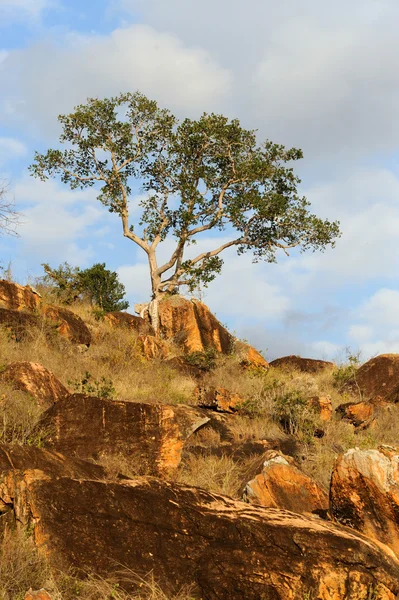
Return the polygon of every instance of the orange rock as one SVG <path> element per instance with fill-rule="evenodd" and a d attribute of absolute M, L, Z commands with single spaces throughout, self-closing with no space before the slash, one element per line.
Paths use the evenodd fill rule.
<path fill-rule="evenodd" d="M 71 342 L 84 345 L 89 346 L 91 342 L 91 333 L 82 319 L 72 311 L 64 308 L 48 305 L 43 307 L 42 312 L 46 319 L 55 322 L 58 332 L 63 336 L 70 340 Z"/>
<path fill-rule="evenodd" d="M 42 589 L 38 591 L 31 591 L 27 592 L 24 598 L 24 600 L 52 600 L 51 596 L 50 596 L 46 590 Z"/>
<path fill-rule="evenodd" d="M 225 388 L 204 387 L 198 386 L 194 392 L 194 396 L 197 402 L 198 406 L 224 413 L 233 413 L 237 411 L 244 401 L 243 398 L 238 395 L 231 392 Z"/>
<path fill-rule="evenodd" d="M 371 424 L 375 415 L 375 406 L 369 402 L 362 401 L 362 402 L 355 403 L 351 402 L 343 404 L 337 407 L 336 411 L 343 419 L 348 421 L 356 427 L 360 427 L 365 428 Z"/>
<path fill-rule="evenodd" d="M 219 322 L 206 306 L 197 300 L 189 300 L 179 296 L 173 296 L 159 302 L 158 309 L 160 327 L 159 332 L 164 339 L 172 340 L 186 352 L 191 353 L 197 351 L 203 351 L 212 348 L 218 352 L 227 354 L 232 350 L 233 337 Z"/>
<path fill-rule="evenodd" d="M 4 280 L 0 280 L 0 307 L 13 310 L 35 310 L 39 308 L 42 302 L 38 293 L 29 286 L 24 286 Z"/>
<path fill-rule="evenodd" d="M 353 449 L 340 456 L 337 460 L 332 474 L 330 492 L 330 512 L 335 520 L 389 546 L 398 557 L 399 553 L 399 449 L 384 446 L 374 450 L 365 450 Z"/>
<path fill-rule="evenodd" d="M 144 357 L 149 360 L 156 359 L 166 359 L 169 354 L 169 348 L 167 344 L 162 340 L 154 336 L 148 335 L 142 335 L 137 338 L 140 345 L 141 350 Z"/>
<path fill-rule="evenodd" d="M 251 367 L 267 369 L 269 365 L 262 355 L 256 349 L 249 345 L 245 343 L 237 341 L 235 344 L 234 350 L 238 355 L 241 361 L 241 365 L 244 367 Z"/>
<path fill-rule="evenodd" d="M 265 456 L 262 473 L 258 475 L 245 486 L 244 499 L 249 503 L 271 508 L 277 508 L 284 509 L 299 513 L 322 513 L 328 510 L 328 494 L 312 479 L 302 472 L 293 464 L 293 460 L 275 451 L 268 451 Z"/>
<path fill-rule="evenodd" d="M 307 358 L 303 358 L 299 356 L 293 355 L 288 356 L 276 359 L 270 362 L 270 366 L 278 368 L 294 370 L 298 370 L 302 372 L 309 373 L 316 373 L 327 368 L 333 368 L 334 364 L 332 362 L 321 360 Z"/>
<path fill-rule="evenodd" d="M 147 335 L 154 336 L 155 332 L 151 325 L 150 325 L 148 321 L 138 316 L 132 315 L 128 313 L 118 311 L 116 312 L 107 313 L 103 318 L 113 325 L 119 327 L 125 327 L 134 331 L 141 335 Z"/>
<path fill-rule="evenodd" d="M 356 372 L 355 380 L 348 383 L 346 387 L 357 394 L 361 393 L 364 398 L 373 402 L 386 401 L 395 403 L 399 401 L 399 354 L 384 354 L 376 357 L 363 364 Z"/>
<path fill-rule="evenodd" d="M 327 422 L 331 420 L 333 411 L 332 409 L 331 396 L 315 396 L 310 399 L 310 406 L 312 406 L 319 416 L 322 421 Z"/>
<path fill-rule="evenodd" d="M 47 407 L 51 406 L 55 402 L 69 396 L 69 392 L 65 386 L 48 370 L 40 364 L 29 362 L 10 363 L 0 375 L 0 380 L 11 382 L 15 388 L 23 391 L 31 395 L 40 404 Z"/>

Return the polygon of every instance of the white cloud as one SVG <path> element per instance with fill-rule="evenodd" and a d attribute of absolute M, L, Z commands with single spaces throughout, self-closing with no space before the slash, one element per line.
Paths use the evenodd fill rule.
<path fill-rule="evenodd" d="M 8 20 L 21 19 L 37 19 L 45 9 L 52 7 L 55 3 L 54 0 L 0 0 L 0 18 Z"/>
<path fill-rule="evenodd" d="M 8 137 L 0 137 L 0 167 L 9 160 L 14 158 L 18 158 L 27 155 L 27 149 L 25 145 L 20 141 L 16 139 Z"/>
<path fill-rule="evenodd" d="M 192 114 L 214 106 L 220 101 L 229 90 L 230 82 L 230 73 L 218 65 L 207 52 L 201 49 L 185 46 L 176 36 L 166 33 L 159 33 L 149 26 L 133 25 L 122 29 L 115 30 L 108 35 L 69 35 L 56 42 L 52 40 L 42 41 L 26 49 L 10 52 L 1 65 L 2 76 L 7 78 L 9 85 L 4 95 L 3 112 L 9 119 L 29 121 L 38 127 L 44 126 L 54 132 L 57 114 L 70 112 L 76 104 L 83 102 L 90 96 L 110 96 L 125 91 L 139 90 L 170 108 Z"/>

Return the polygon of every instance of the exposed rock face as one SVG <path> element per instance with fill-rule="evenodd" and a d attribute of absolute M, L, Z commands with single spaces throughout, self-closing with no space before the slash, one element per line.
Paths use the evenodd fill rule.
<path fill-rule="evenodd" d="M 328 508 L 328 494 L 312 479 L 298 469 L 292 459 L 274 451 L 269 451 L 265 455 L 262 472 L 246 485 L 243 498 L 250 503 L 266 507 L 286 509 L 298 513 L 325 513 Z"/>
<path fill-rule="evenodd" d="M 225 388 L 203 387 L 199 386 L 194 390 L 194 395 L 198 406 L 224 413 L 235 413 L 244 402 L 243 398 L 237 394 L 231 392 Z"/>
<path fill-rule="evenodd" d="M 182 450 L 185 442 L 194 431 L 209 421 L 205 411 L 187 406 L 171 406 L 164 404 L 154 404 L 114 401 L 79 394 L 75 394 L 54 404 L 43 416 L 43 423 L 54 426 L 55 432 L 46 442 L 48 447 L 70 455 L 85 458 L 95 458 L 104 453 L 120 454 L 137 458 L 146 466 L 148 472 L 159 474 L 177 467 L 180 463 Z"/>
<path fill-rule="evenodd" d="M 138 342 L 140 346 L 142 354 L 145 358 L 149 360 L 156 359 L 166 359 L 169 354 L 169 348 L 167 344 L 162 340 L 154 336 L 150 335 L 140 335 L 138 338 Z"/>
<path fill-rule="evenodd" d="M 39 325 L 40 321 L 39 317 L 37 315 L 4 308 L 0 308 L 0 325 L 8 329 L 16 341 L 20 341 L 26 338 L 28 330 Z"/>
<path fill-rule="evenodd" d="M 331 396 L 315 396 L 310 399 L 310 405 L 320 417 L 321 421 L 327 422 L 331 420 L 333 411 L 332 407 Z"/>
<path fill-rule="evenodd" d="M 4 280 L 0 280 L 0 307 L 13 310 L 28 310 L 32 311 L 38 309 L 41 304 L 41 299 L 38 293 L 33 290 L 30 286 L 24 286 Z"/>
<path fill-rule="evenodd" d="M 332 362 L 321 360 L 307 358 L 303 358 L 299 356 L 293 355 L 288 356 L 276 359 L 270 362 L 270 366 L 278 368 L 289 369 L 294 369 L 302 372 L 309 373 L 317 373 L 324 369 L 328 368 L 332 368 L 335 366 Z"/>
<path fill-rule="evenodd" d="M 350 450 L 338 458 L 332 474 L 330 493 L 330 511 L 335 520 L 389 546 L 399 556 L 399 450 L 381 446 L 378 450 Z"/>
<path fill-rule="evenodd" d="M 144 319 L 138 316 L 132 315 L 131 314 L 119 311 L 107 313 L 104 318 L 113 325 L 119 327 L 124 327 L 132 330 L 136 332 L 140 335 L 146 335 L 155 336 L 155 332 L 152 326 Z"/>
<path fill-rule="evenodd" d="M 35 591 L 31 591 L 27 592 L 24 598 L 24 600 L 52 600 L 51 596 L 49 594 L 45 589 L 40 589 L 42 590 Z"/>
<path fill-rule="evenodd" d="M 372 423 L 375 417 L 376 405 L 369 402 L 362 401 L 357 403 L 351 402 L 342 404 L 337 407 L 336 412 L 344 419 L 348 421 L 356 427 L 366 428 Z"/>
<path fill-rule="evenodd" d="M 173 296 L 158 303 L 159 320 L 159 332 L 163 338 L 172 340 L 186 352 L 191 353 L 197 351 L 202 351 L 211 348 L 221 353 L 230 353 L 234 339 L 204 304 L 196 300 L 188 300 L 180 296 Z"/>
<path fill-rule="evenodd" d="M 360 390 L 365 400 L 370 400 L 374 402 L 384 401 L 395 402 L 399 402 L 399 354 L 386 354 L 375 357 L 364 364 L 356 371 L 356 381 L 350 382 L 346 387 L 358 394 Z"/>
<path fill-rule="evenodd" d="M 58 332 L 63 336 L 70 340 L 71 342 L 84 345 L 89 346 L 91 342 L 91 333 L 81 318 L 70 310 L 63 308 L 52 306 L 45 306 L 42 311 L 47 320 L 56 322 Z"/>
<path fill-rule="evenodd" d="M 241 361 L 241 365 L 244 367 L 252 367 L 266 369 L 269 367 L 269 364 L 260 353 L 256 349 L 249 345 L 242 342 L 236 341 L 234 346 L 234 350 L 238 355 Z"/>
<path fill-rule="evenodd" d="M 29 362 L 17 362 L 7 366 L 4 371 L 0 373 L 0 380 L 12 383 L 14 387 L 29 394 L 41 405 L 48 407 L 56 402 L 69 396 L 69 392 L 65 386 L 48 370 L 40 364 Z"/>
<path fill-rule="evenodd" d="M 197 489 L 145 478 L 118 483 L 50 477 L 37 470 L 33 471 L 3 473 L 0 488 L 0 498 L 3 502 L 11 500 L 10 510 L 22 525 L 33 527 L 33 535 L 39 549 L 58 567 L 91 570 L 103 576 L 115 571 L 116 563 L 144 574 L 152 571 L 167 595 L 172 595 L 184 584 L 195 582 L 203 599 L 257 600 L 261 598 L 280 600 L 302 600 L 307 597 L 325 600 L 366 600 L 371 592 L 376 600 L 394 600 L 399 590 L 399 563 L 380 547 L 360 534 L 313 517 L 306 517 L 286 511 L 252 506 Z"/>

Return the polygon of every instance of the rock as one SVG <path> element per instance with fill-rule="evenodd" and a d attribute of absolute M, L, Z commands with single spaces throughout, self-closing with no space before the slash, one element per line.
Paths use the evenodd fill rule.
<path fill-rule="evenodd" d="M 41 298 L 39 294 L 29 286 L 24 286 L 4 280 L 0 280 L 0 307 L 13 310 L 27 310 L 33 311 L 37 309 L 41 306 Z"/>
<path fill-rule="evenodd" d="M 43 307 L 42 312 L 46 319 L 56 323 L 57 329 L 60 334 L 68 339 L 72 342 L 78 344 L 82 344 L 86 346 L 90 346 L 91 340 L 91 334 L 88 328 L 82 319 L 72 311 L 64 308 L 48 305 Z"/>
<path fill-rule="evenodd" d="M 269 366 L 269 364 L 260 353 L 256 349 L 249 345 L 240 341 L 236 341 L 234 347 L 234 351 L 238 356 L 241 361 L 241 366 L 245 368 L 249 368 L 253 367 L 263 369 L 267 369 Z"/>
<path fill-rule="evenodd" d="M 66 398 L 70 395 L 66 387 L 48 370 L 40 364 L 29 362 L 16 362 L 8 365 L 0 374 L 0 380 L 12 383 L 15 388 L 29 394 L 41 405 L 48 407 L 60 400 Z"/>
<path fill-rule="evenodd" d="M 52 598 L 49 594 L 45 589 L 40 589 L 42 590 L 34 591 L 31 590 L 25 594 L 24 600 L 52 600 Z"/>
<path fill-rule="evenodd" d="M 399 449 L 387 447 L 380 447 L 376 450 L 367 450 L 351 449 L 337 459 L 332 475 L 330 490 L 330 512 L 335 520 L 389 546 L 399 556 Z"/>
<path fill-rule="evenodd" d="M 116 312 L 107 313 L 104 317 L 104 319 L 113 325 L 117 327 L 124 327 L 132 330 L 136 332 L 140 335 L 146 335 L 155 336 L 155 332 L 152 326 L 144 319 L 138 316 L 132 315 L 128 313 L 118 311 Z"/>
<path fill-rule="evenodd" d="M 197 365 L 193 365 L 187 362 L 184 357 L 173 357 L 166 361 L 167 365 L 181 374 L 185 376 L 193 378 L 199 380 L 209 371 Z"/>
<path fill-rule="evenodd" d="M 205 411 L 184 405 L 172 406 L 164 404 L 113 401 L 80 394 L 75 394 L 56 403 L 44 413 L 42 424 L 56 430 L 46 439 L 46 447 L 56 450 L 65 454 L 85 458 L 95 458 L 105 453 L 120 454 L 126 457 L 134 457 L 147 467 L 148 472 L 162 474 L 179 465 L 184 444 L 193 432 L 210 420 Z"/>
<path fill-rule="evenodd" d="M 213 349 L 220 353 L 227 354 L 231 352 L 234 339 L 204 304 L 196 300 L 189 300 L 179 296 L 172 296 L 159 302 L 158 308 L 159 320 L 159 333 L 164 339 L 171 340 L 187 353 L 192 353 L 198 351 L 204 351 L 208 349 Z"/>
<path fill-rule="evenodd" d="M 395 403 L 399 401 L 399 354 L 382 354 L 370 360 L 364 364 L 357 370 L 355 378 L 346 385 L 347 389 L 358 395 L 361 394 L 363 399 L 370 400 L 374 403 L 384 401 Z"/>
<path fill-rule="evenodd" d="M 319 416 L 321 421 L 327 422 L 331 420 L 333 411 L 332 407 L 331 396 L 315 396 L 310 399 L 309 404 L 315 411 Z"/>
<path fill-rule="evenodd" d="M 295 514 L 288 511 L 252 506 L 226 497 L 152 478 L 140 478 L 119 483 L 61 477 L 54 478 L 36 471 L 1 473 L 0 502 L 12 499 L 10 510 L 22 527 L 29 527 L 39 550 L 56 568 L 89 571 L 104 577 L 115 573 L 115 564 L 137 573 L 152 573 L 167 597 L 174 596 L 183 585 L 195 583 L 201 598 L 208 600 L 251 600 L 268 599 L 301 600 L 305 598 L 318 598 L 324 600 L 364 600 L 371 597 L 377 600 L 394 600 L 399 591 L 399 562 L 381 547 L 360 534 L 314 517 Z M 137 591 L 138 583 L 125 581 L 120 583 L 129 592 Z"/>
<path fill-rule="evenodd" d="M 303 358 L 299 356 L 293 355 L 288 356 L 276 359 L 270 362 L 270 366 L 283 369 L 296 370 L 307 373 L 317 373 L 325 369 L 334 367 L 334 363 L 327 361 L 308 358 Z"/>
<path fill-rule="evenodd" d="M 169 347 L 163 340 L 151 335 L 141 335 L 138 338 L 137 337 L 140 349 L 144 357 L 149 360 L 158 359 L 166 359 L 169 354 Z"/>
<path fill-rule="evenodd" d="M 312 479 L 298 469 L 295 465 L 293 459 L 274 451 L 269 451 L 265 455 L 262 472 L 246 485 L 244 493 L 245 500 L 250 503 L 266 507 L 286 509 L 298 513 L 308 513 L 325 514 L 328 509 L 328 494 Z"/>
<path fill-rule="evenodd" d="M 194 391 L 194 396 L 198 406 L 224 413 L 235 413 L 244 402 L 243 398 L 238 395 L 231 392 L 225 388 L 204 387 L 198 386 Z"/>
<path fill-rule="evenodd" d="M 369 402 L 362 401 L 357 403 L 351 402 L 342 404 L 337 407 L 336 412 L 343 419 L 348 421 L 357 428 L 359 427 L 366 428 L 373 422 L 375 415 L 375 406 Z"/>
<path fill-rule="evenodd" d="M 13 338 L 18 342 L 26 338 L 29 332 L 33 328 L 38 327 L 40 323 L 40 319 L 37 315 L 4 308 L 0 308 L 0 325 L 9 330 Z"/>

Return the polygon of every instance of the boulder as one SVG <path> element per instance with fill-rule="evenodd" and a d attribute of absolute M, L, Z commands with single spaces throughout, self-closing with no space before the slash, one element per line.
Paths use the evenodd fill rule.
<path fill-rule="evenodd" d="M 8 330 L 13 338 L 18 342 L 26 338 L 30 329 L 38 327 L 40 323 L 40 319 L 37 315 L 4 308 L 0 308 L 0 325 Z"/>
<path fill-rule="evenodd" d="M 55 323 L 58 332 L 72 342 L 77 344 L 81 344 L 86 346 L 90 346 L 91 340 L 91 334 L 87 326 L 81 318 L 69 309 L 48 305 L 43 307 L 42 312 L 46 319 Z"/>
<path fill-rule="evenodd" d="M 126 457 L 134 457 L 146 466 L 146 471 L 161 474 L 179 465 L 184 444 L 193 432 L 210 420 L 205 411 L 187 406 L 170 406 L 165 404 L 113 401 L 80 394 L 75 394 L 56 403 L 44 413 L 42 424 L 54 430 L 46 440 L 46 447 L 56 450 L 65 454 L 85 458 L 97 458 L 102 454 L 121 454 Z"/>
<path fill-rule="evenodd" d="M 158 359 L 166 359 L 169 354 L 169 348 L 167 344 L 163 340 L 151 335 L 140 335 L 137 339 L 141 351 L 144 357 L 149 360 Z"/>
<path fill-rule="evenodd" d="M 146 335 L 155 336 L 155 332 L 153 328 L 148 321 L 138 316 L 132 315 L 125 312 L 118 311 L 114 312 L 108 313 L 104 316 L 104 319 L 114 326 L 119 327 L 123 327 L 132 330 L 136 332 L 140 335 Z"/>
<path fill-rule="evenodd" d="M 274 451 L 270 451 L 265 454 L 262 473 L 247 483 L 244 493 L 244 499 L 249 503 L 268 507 L 285 509 L 298 513 L 308 513 L 325 514 L 328 509 L 328 495 L 316 482 L 301 471 L 295 465 L 293 459 Z"/>
<path fill-rule="evenodd" d="M 69 392 L 65 386 L 54 376 L 54 374 L 38 363 L 28 362 L 16 362 L 8 365 L 0 374 L 0 380 L 9 382 L 17 389 L 25 392 L 31 395 L 40 405 L 48 407 L 56 402 L 69 396 Z"/>
<path fill-rule="evenodd" d="M 33 311 L 38 309 L 42 303 L 40 295 L 30 286 L 24 286 L 4 280 L 0 280 L 0 307 L 3 308 L 20 311 L 23 310 Z"/>
<path fill-rule="evenodd" d="M 361 402 L 350 402 L 342 404 L 337 407 L 336 412 L 341 418 L 349 422 L 357 428 L 367 428 L 374 421 L 376 406 L 369 402 L 363 401 Z"/>
<path fill-rule="evenodd" d="M 224 413 L 235 413 L 244 402 L 243 398 L 237 394 L 231 392 L 225 388 L 204 387 L 198 386 L 194 391 L 194 397 L 198 406 Z"/>
<path fill-rule="evenodd" d="M 220 353 L 230 354 L 233 344 L 234 338 L 219 322 L 206 306 L 197 300 L 189 300 L 179 296 L 172 296 L 159 302 L 158 306 L 159 322 L 159 333 L 164 339 L 171 340 L 187 353 L 212 349 Z"/>
<path fill-rule="evenodd" d="M 241 362 L 241 366 L 245 368 L 255 368 L 266 369 L 269 367 L 269 363 L 265 360 L 261 353 L 251 346 L 245 343 L 236 340 L 234 347 L 234 351 L 238 356 Z"/>
<path fill-rule="evenodd" d="M 346 389 L 358 395 L 360 393 L 365 400 L 370 400 L 375 403 L 382 401 L 392 402 L 395 403 L 399 401 L 399 354 L 384 354 L 376 357 L 363 364 L 356 372 L 355 378 L 346 385 Z"/>
<path fill-rule="evenodd" d="M 273 360 L 269 363 L 272 367 L 290 370 L 296 370 L 307 373 L 317 373 L 327 368 L 331 369 L 335 365 L 331 362 L 322 360 L 307 358 L 303 358 L 299 356 L 294 355 L 290 355 Z"/>
<path fill-rule="evenodd" d="M 167 597 L 171 597 L 184 585 L 193 583 L 202 599 L 252 600 L 267 599 L 302 600 L 307 597 L 325 600 L 394 600 L 399 591 L 399 562 L 381 547 L 360 534 L 311 516 L 298 515 L 288 511 L 253 506 L 196 488 L 182 486 L 152 478 L 139 478 L 119 483 L 61 477 L 53 478 L 38 470 L 14 471 L 0 474 L 0 502 L 10 502 L 9 509 L 15 520 L 31 530 L 39 551 L 58 569 L 91 571 L 103 577 L 114 575 L 118 565 L 139 574 L 152 573 Z M 122 575 L 121 585 L 129 592 L 135 592 L 140 583 L 126 580 Z"/>
<path fill-rule="evenodd" d="M 337 521 L 389 546 L 399 556 L 399 450 L 388 447 L 379 447 L 378 449 L 368 450 L 351 449 L 337 459 L 332 475 L 330 490 L 330 511 L 333 518 Z"/>
<path fill-rule="evenodd" d="M 201 366 L 191 364 L 185 360 L 185 356 L 178 356 L 167 359 L 166 364 L 171 368 L 175 370 L 184 376 L 191 377 L 198 380 L 202 379 L 204 375 L 209 371 Z"/>
<path fill-rule="evenodd" d="M 315 396 L 310 399 L 309 404 L 319 416 L 321 421 L 327 422 L 331 420 L 333 411 L 332 407 L 331 396 Z"/>
<path fill-rule="evenodd" d="M 34 591 L 31 590 L 26 593 L 24 600 L 52 600 L 52 598 L 48 592 L 44 589 L 40 589 L 42 590 Z"/>

